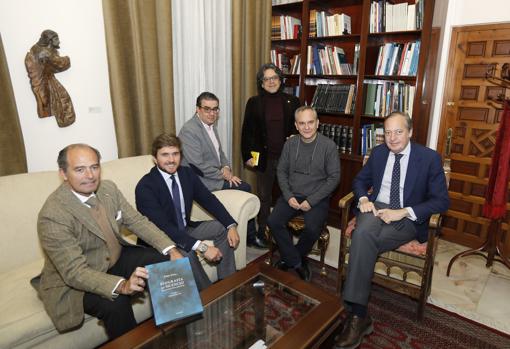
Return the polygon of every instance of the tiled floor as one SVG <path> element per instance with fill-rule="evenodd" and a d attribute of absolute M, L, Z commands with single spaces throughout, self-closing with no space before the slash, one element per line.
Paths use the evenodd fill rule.
<path fill-rule="evenodd" d="M 486 268 L 484 258 L 477 256 L 472 256 L 457 260 L 453 266 L 450 277 L 446 277 L 446 270 L 451 257 L 468 248 L 445 241 L 440 240 L 437 252 L 433 276 L 432 291 L 428 302 L 440 307 L 503 332 L 510 334 L 510 270 L 498 262 L 491 268 Z M 246 253 L 248 262 L 256 258 L 267 251 L 248 248 Z"/>
<path fill-rule="evenodd" d="M 485 267 L 486 260 L 480 256 L 471 256 L 459 259 L 454 263 L 449 277 L 446 277 L 446 269 L 451 258 L 458 253 L 467 250 L 466 247 L 440 240 L 435 262 L 431 295 L 428 302 L 506 333 L 510 334 L 510 270 L 497 261 L 490 269 Z"/>

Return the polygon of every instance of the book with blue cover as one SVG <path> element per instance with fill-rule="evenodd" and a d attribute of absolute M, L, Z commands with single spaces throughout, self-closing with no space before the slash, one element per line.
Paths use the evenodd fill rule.
<path fill-rule="evenodd" d="M 180 259 L 162 262 L 145 266 L 149 272 L 148 285 L 155 322 L 157 326 L 173 321 L 199 314 L 203 312 L 203 308 L 199 292 L 193 276 L 189 259 L 186 257 Z"/>

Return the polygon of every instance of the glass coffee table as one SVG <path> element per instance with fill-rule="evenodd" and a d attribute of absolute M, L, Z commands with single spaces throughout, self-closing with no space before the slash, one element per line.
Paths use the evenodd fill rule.
<path fill-rule="evenodd" d="M 256 344 L 264 344 L 269 348 L 317 348 L 336 330 L 340 321 L 339 317 L 343 308 L 339 298 L 301 280 L 290 273 L 283 272 L 261 262 L 253 264 L 204 290 L 201 294 L 204 311 L 200 317 L 156 327 L 152 319 L 147 320 L 131 331 L 102 347 L 106 349 L 121 348 L 138 348 L 149 349 L 164 348 L 187 349 L 227 349 L 258 348 Z"/>

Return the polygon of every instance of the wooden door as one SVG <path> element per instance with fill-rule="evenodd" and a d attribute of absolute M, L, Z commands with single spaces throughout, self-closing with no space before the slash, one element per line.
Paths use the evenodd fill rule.
<path fill-rule="evenodd" d="M 495 77 L 500 77 L 501 68 L 504 63 L 510 63 L 510 23 L 502 24 L 482 25 L 454 28 L 452 34 L 445 92 L 443 103 L 438 149 L 443 155 L 447 155 L 446 139 L 451 133 L 451 178 L 449 188 L 451 206 L 443 222 L 443 238 L 470 247 L 480 246 L 486 239 L 490 221 L 482 217 L 482 210 L 492 154 L 494 148 L 498 126 L 502 113 L 502 105 L 494 103 L 489 99 L 502 95 L 510 97 L 510 90 L 491 83 Z M 505 240 L 505 250 L 509 252 L 510 240 L 508 218 L 503 225 L 502 239 Z"/>

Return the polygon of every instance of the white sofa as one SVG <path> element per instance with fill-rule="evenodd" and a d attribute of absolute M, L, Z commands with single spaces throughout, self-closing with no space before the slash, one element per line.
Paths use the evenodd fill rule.
<path fill-rule="evenodd" d="M 0 348 L 93 348 L 107 340 L 106 332 L 97 319 L 87 316 L 82 328 L 63 334 L 57 332 L 30 282 L 31 279 L 39 274 L 43 265 L 43 255 L 38 240 L 36 226 L 38 212 L 49 194 L 61 183 L 57 170 L 0 177 L 0 340 Z M 235 253 L 237 270 L 246 266 L 246 235 L 247 221 L 255 216 L 259 209 L 260 203 L 257 197 L 251 194 L 235 190 L 228 190 L 215 193 L 230 213 L 239 224 L 238 229 L 241 239 L 241 243 Z M 102 163 L 102 178 L 114 181 L 130 203 L 134 205 L 134 189 L 137 182 L 153 165 L 151 156 L 137 156 Z M 151 316 L 150 303 L 146 294 L 138 298 L 134 305 L 135 315 L 139 323 Z M 191 216 L 196 220 L 211 219 L 201 208 L 195 205 Z M 216 280 L 215 269 L 207 265 L 205 270 L 212 279 Z"/>

